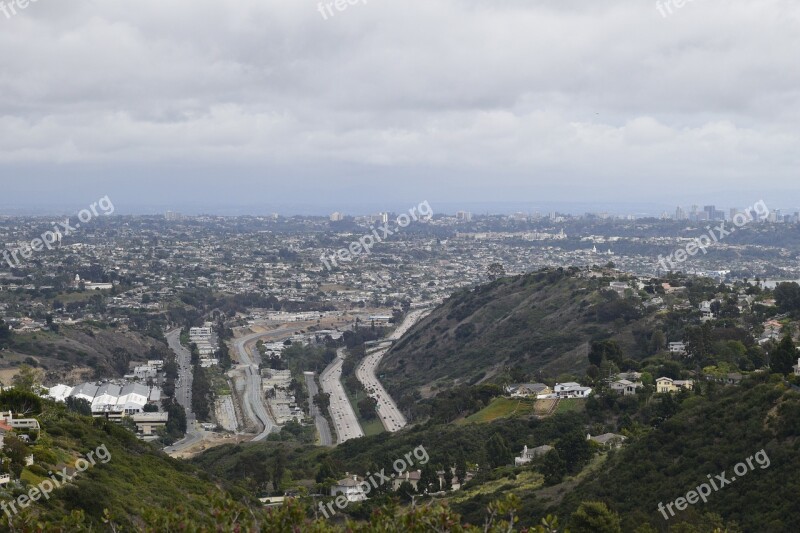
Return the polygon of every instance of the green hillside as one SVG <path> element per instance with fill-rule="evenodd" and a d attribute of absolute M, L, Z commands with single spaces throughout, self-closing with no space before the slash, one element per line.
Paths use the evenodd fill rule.
<path fill-rule="evenodd" d="M 548 270 L 512 278 L 506 278 L 469 290 L 458 292 L 412 329 L 388 352 L 379 368 L 391 392 L 397 397 L 418 388 L 425 397 L 438 389 L 495 378 L 509 368 L 520 374 L 555 377 L 563 373 L 582 375 L 588 364 L 587 357 L 589 341 L 614 336 L 624 348 L 631 352 L 635 342 L 631 332 L 643 314 L 638 301 L 622 299 L 608 289 L 608 278 L 585 279 L 577 275 L 577 269 L 565 270 Z"/>
<path fill-rule="evenodd" d="M 656 529 L 644 529 L 640 531 L 658 531 L 682 519 L 690 520 L 704 513 L 716 513 L 728 521 L 736 521 L 744 531 L 759 531 L 776 533 L 796 531 L 796 522 L 786 518 L 800 516 L 800 482 L 797 475 L 800 469 L 800 391 L 788 388 L 777 376 L 749 379 L 739 387 L 728 387 L 710 395 L 690 397 L 683 401 L 679 412 L 659 427 L 612 456 L 599 474 L 588 479 L 565 498 L 558 514 L 567 515 L 583 500 L 602 500 L 621 514 L 625 531 L 631 531 L 645 523 L 651 523 Z M 764 468 L 754 459 L 755 468 L 708 497 L 705 504 L 700 502 L 666 521 L 657 509 L 658 504 L 671 502 L 725 471 L 727 481 L 735 477 L 734 467 L 761 451 L 765 451 L 770 466 Z"/>

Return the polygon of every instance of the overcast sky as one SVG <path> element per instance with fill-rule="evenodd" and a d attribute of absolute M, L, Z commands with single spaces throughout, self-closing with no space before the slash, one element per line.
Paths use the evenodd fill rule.
<path fill-rule="evenodd" d="M 33 206 L 82 206 L 108 194 L 121 211 L 170 208 L 221 212 L 236 207 L 285 211 L 359 206 L 404 208 L 425 201 L 479 206 L 493 203 L 534 207 L 560 202 L 684 205 L 709 202 L 744 207 L 763 198 L 776 207 L 800 207 L 800 3 L 795 0 L 693 0 L 663 16 L 652 0 L 365 0 L 323 17 L 317 0 L 39 0 L 9 17 L 0 15 L 0 213 Z"/>

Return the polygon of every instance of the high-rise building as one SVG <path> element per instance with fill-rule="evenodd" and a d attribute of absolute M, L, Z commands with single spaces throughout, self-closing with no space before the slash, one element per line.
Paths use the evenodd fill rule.
<path fill-rule="evenodd" d="M 331 222 L 335 222 L 342 221 L 344 218 L 343 214 L 339 212 L 334 212 L 329 217 Z"/>
<path fill-rule="evenodd" d="M 472 219 L 472 213 L 467 211 L 458 211 L 456 215 L 457 220 L 464 222 L 470 222 Z"/>
<path fill-rule="evenodd" d="M 179 221 L 183 219 L 183 215 L 181 213 L 170 211 L 166 211 L 164 216 L 166 221 Z"/>
<path fill-rule="evenodd" d="M 687 215 L 685 211 L 679 206 L 676 208 L 675 215 L 675 220 L 682 221 L 687 220 Z"/>

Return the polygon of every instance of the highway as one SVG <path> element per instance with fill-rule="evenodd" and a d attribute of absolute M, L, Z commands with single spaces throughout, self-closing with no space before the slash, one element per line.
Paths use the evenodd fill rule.
<path fill-rule="evenodd" d="M 266 403 L 266 399 L 262 391 L 262 381 L 259 371 L 260 355 L 248 349 L 248 344 L 254 344 L 258 339 L 269 340 L 290 336 L 296 331 L 297 327 L 281 328 L 264 333 L 255 333 L 234 340 L 234 345 L 240 364 L 236 366 L 236 370 L 242 371 L 244 375 L 244 383 L 243 406 L 245 414 L 255 423 L 263 427 L 263 431 L 254 437 L 253 441 L 260 441 L 267 437 L 270 433 L 279 429 L 269 414 Z"/>
<path fill-rule="evenodd" d="M 327 420 L 322 414 L 313 400 L 318 393 L 318 388 L 314 378 L 315 374 L 312 372 L 305 372 L 304 375 L 309 395 L 310 414 L 314 418 L 321 445 L 326 446 L 333 446 L 333 441 L 329 425 Z"/>
<path fill-rule="evenodd" d="M 356 370 L 356 376 L 370 396 L 377 401 L 377 408 L 380 419 L 386 430 L 390 432 L 398 431 L 407 425 L 407 421 L 398 408 L 396 404 L 377 378 L 376 369 L 391 345 L 385 347 L 367 355 Z M 401 338 L 411 327 L 430 311 L 422 309 L 413 311 L 408 314 L 401 325 L 386 339 L 386 344 Z"/>
<path fill-rule="evenodd" d="M 204 432 L 197 422 L 193 412 L 191 399 L 193 378 L 190 351 L 180 343 L 180 328 L 167 333 L 166 338 L 169 346 L 176 355 L 179 371 L 179 377 L 175 385 L 175 395 L 178 402 L 185 409 L 187 424 L 187 430 L 185 438 L 164 449 L 168 454 L 179 453 L 204 439 Z"/>
<path fill-rule="evenodd" d="M 337 443 L 340 444 L 348 440 L 365 436 L 364 435 L 353 408 L 348 399 L 341 381 L 342 366 L 344 359 L 344 348 L 340 348 L 337 352 L 337 357 L 321 374 L 320 381 L 323 391 L 330 394 L 330 413 L 333 420 L 337 436 Z"/>

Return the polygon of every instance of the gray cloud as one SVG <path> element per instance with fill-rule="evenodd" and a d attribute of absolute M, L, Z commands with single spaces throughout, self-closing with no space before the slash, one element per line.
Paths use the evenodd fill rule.
<path fill-rule="evenodd" d="M 34 184 L 52 183 L 52 190 L 86 195 L 98 179 L 140 205 L 152 196 L 147 175 L 175 195 L 202 179 L 205 190 L 247 186 L 278 201 L 321 189 L 331 201 L 387 195 L 418 201 L 428 193 L 456 200 L 518 200 L 521 194 L 587 200 L 671 200 L 728 190 L 741 191 L 745 203 L 764 189 L 795 192 L 800 155 L 797 52 L 800 47 L 800 4 L 787 0 L 693 0 L 664 19 L 652 1 L 367 0 L 323 20 L 313 0 L 244 0 L 234 3 L 191 0 L 119 2 L 40 0 L 8 20 L 0 12 L 0 139 L 0 178 L 24 181 L 6 189 L 23 201 Z M 131 176 L 140 176 L 139 187 L 130 185 Z"/>

